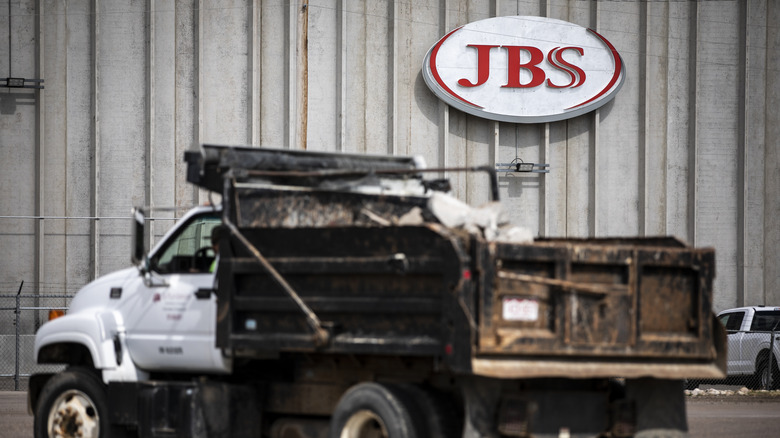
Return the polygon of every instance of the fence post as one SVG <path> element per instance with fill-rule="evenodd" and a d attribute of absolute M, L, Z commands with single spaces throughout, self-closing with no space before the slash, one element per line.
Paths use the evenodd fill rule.
<path fill-rule="evenodd" d="M 775 336 L 775 328 L 773 327 L 770 333 L 770 338 L 769 343 L 770 347 L 769 349 L 768 372 L 767 386 L 763 389 L 769 390 L 773 390 L 776 386 L 773 381 L 773 371 L 774 365 L 776 361 L 774 350 Z"/>
<path fill-rule="evenodd" d="M 14 375 L 15 391 L 19 391 L 19 376 L 20 362 L 19 358 L 20 348 L 20 340 L 19 336 L 20 324 L 20 296 L 24 282 L 23 280 L 19 287 L 16 298 L 15 309 L 15 370 Z"/>

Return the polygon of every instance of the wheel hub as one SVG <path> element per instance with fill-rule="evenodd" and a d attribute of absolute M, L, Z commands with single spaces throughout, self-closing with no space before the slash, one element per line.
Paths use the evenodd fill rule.
<path fill-rule="evenodd" d="M 389 438 L 387 430 L 382 419 L 373 412 L 368 410 L 361 410 L 352 415 L 343 428 L 340 438 Z"/>
<path fill-rule="evenodd" d="M 50 414 L 47 428 L 51 437 L 60 438 L 98 438 L 99 434 L 99 418 L 93 402 L 87 395 L 80 391 L 74 390 L 70 390 L 60 395 L 53 405 Z"/>

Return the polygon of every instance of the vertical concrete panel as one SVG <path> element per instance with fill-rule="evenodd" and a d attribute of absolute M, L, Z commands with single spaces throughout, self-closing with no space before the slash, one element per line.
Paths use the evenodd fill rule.
<path fill-rule="evenodd" d="M 199 115 L 198 74 L 198 0 L 177 0 L 175 4 L 175 41 L 174 45 L 175 55 L 175 86 L 174 119 L 175 151 L 174 155 L 175 200 L 176 206 L 186 207 L 198 202 L 197 191 L 194 187 L 186 182 L 186 165 L 182 162 L 185 151 L 196 149 L 200 144 L 198 119 Z"/>
<path fill-rule="evenodd" d="M 592 5 L 588 3 L 569 0 L 542 0 L 546 3 L 549 10 L 550 17 L 561 17 L 572 14 L 580 14 L 584 13 L 587 14 Z"/>
<path fill-rule="evenodd" d="M 386 121 L 380 116 L 387 113 L 387 108 L 377 113 L 369 114 L 367 108 L 367 99 L 375 93 L 370 93 L 367 86 L 368 76 L 367 71 L 371 66 L 367 59 L 367 45 L 368 35 L 375 33 L 369 31 L 368 17 L 365 9 L 370 6 L 365 2 L 355 0 L 351 1 L 344 1 L 340 3 L 342 9 L 341 14 L 342 20 L 346 22 L 341 24 L 344 34 L 339 42 L 340 58 L 343 57 L 336 80 L 341 81 L 340 85 L 341 93 L 339 100 L 344 99 L 339 110 L 339 116 L 345 119 L 341 125 L 343 130 L 344 150 L 351 153 L 362 153 L 367 151 L 367 124 L 371 123 L 372 128 L 376 125 L 387 125 Z M 388 59 L 391 46 L 386 42 L 378 53 L 373 55 L 378 58 L 383 54 Z M 383 34 L 387 36 L 387 25 Z M 383 140 L 383 147 L 387 139 Z M 385 147 L 380 153 L 386 151 Z M 377 21 L 381 18 L 376 16 Z"/>
<path fill-rule="evenodd" d="M 148 50 L 147 54 L 148 64 L 148 98 L 148 108 L 147 112 L 149 137 L 148 180 L 149 185 L 146 189 L 149 204 L 153 207 L 171 207 L 176 205 L 176 169 L 183 157 L 177 154 L 176 141 L 176 63 L 177 59 L 176 46 L 176 8 L 174 2 L 163 0 L 148 0 Z M 153 221 L 152 244 L 169 229 L 172 224 L 170 220 Z M 175 212 L 155 211 L 150 216 L 168 219 L 175 216 Z"/>
<path fill-rule="evenodd" d="M 199 87 L 201 91 L 201 130 L 203 137 L 199 142 L 206 143 L 242 145 L 251 143 L 251 134 L 249 126 L 250 82 L 251 77 L 248 73 L 249 60 L 247 34 L 251 20 L 251 10 L 243 0 L 232 0 L 216 2 L 202 2 L 201 14 L 203 27 L 200 31 L 203 59 L 198 60 L 198 68 L 202 82 Z"/>
<path fill-rule="evenodd" d="M 434 163 L 429 163 L 430 167 L 441 164 L 446 167 L 457 167 L 464 166 L 466 161 L 467 141 L 466 136 L 467 122 L 470 117 L 440 101 L 436 116 L 442 131 L 438 141 L 439 147 L 439 156 Z M 436 41 L 454 29 L 465 24 L 469 21 L 468 6 L 467 2 L 451 0 L 440 2 L 440 7 L 444 9 L 439 17 L 439 36 Z M 467 179 L 464 173 L 455 172 L 445 175 L 450 179 L 453 189 L 453 194 L 465 199 L 467 191 Z"/>
<path fill-rule="evenodd" d="M 308 2 L 308 84 L 307 137 L 308 149 L 323 151 L 336 151 L 340 117 L 337 106 L 338 100 L 336 94 L 341 77 L 338 73 L 341 66 L 337 64 L 340 48 L 338 42 L 339 29 L 338 24 L 339 12 L 335 7 L 335 2 L 326 0 L 317 2 Z"/>
<path fill-rule="evenodd" d="M 643 8 L 646 24 L 644 64 L 646 73 L 644 79 L 644 96 L 641 97 L 644 102 L 644 113 L 645 120 L 643 156 L 640 156 L 640 172 L 645 176 L 640 196 L 645 211 L 639 213 L 643 216 L 643 221 L 640 225 L 645 235 L 665 235 L 667 211 L 666 203 L 667 183 L 667 114 L 669 90 L 669 82 L 667 78 L 668 65 L 670 57 L 668 51 L 669 30 L 668 15 L 669 3 L 646 3 Z"/>
<path fill-rule="evenodd" d="M 306 113 L 308 95 L 307 84 L 308 58 L 306 53 L 308 21 L 308 11 L 305 1 L 290 1 L 286 6 L 286 12 L 285 21 L 288 26 L 285 43 L 288 55 L 286 60 L 288 80 L 286 97 L 288 102 L 286 142 L 290 149 L 306 149 L 307 124 Z"/>
<path fill-rule="evenodd" d="M 564 180 L 565 190 L 563 194 L 566 200 L 563 219 L 565 223 L 565 236 L 576 237 L 586 237 L 591 235 L 592 224 L 591 219 L 593 214 L 592 195 L 594 188 L 593 174 L 600 170 L 593 168 L 592 156 L 595 152 L 590 128 L 594 126 L 594 118 L 592 114 L 587 114 L 568 121 L 551 124 L 551 128 L 560 129 L 562 124 L 567 128 L 557 134 L 561 136 L 565 136 L 566 140 L 560 147 L 563 149 L 560 153 L 566 154 L 565 167 L 555 164 L 551 164 L 551 172 L 560 173 Z"/>
<path fill-rule="evenodd" d="M 665 202 L 666 208 L 666 233 L 688 241 L 692 240 L 693 236 L 689 231 L 694 220 L 693 209 L 689 202 L 691 195 L 689 188 L 693 172 L 690 167 L 691 155 L 696 146 L 691 142 L 693 126 L 690 116 L 691 108 L 695 103 L 695 90 L 692 86 L 694 78 L 692 74 L 692 65 L 696 55 L 690 50 L 695 38 L 691 33 L 691 22 L 695 17 L 690 14 L 695 5 L 675 2 L 668 4 L 668 12 L 667 16 L 669 33 L 668 42 L 668 65 L 665 75 L 667 83 L 666 132 L 666 149 L 667 153 Z"/>
<path fill-rule="evenodd" d="M 289 51 L 286 45 L 286 35 L 290 32 L 287 19 L 286 4 L 270 0 L 261 4 L 261 62 L 261 85 L 260 89 L 261 97 L 261 131 L 260 144 L 264 146 L 277 147 L 287 146 L 287 126 L 289 122 L 286 115 L 289 113 L 287 92 L 289 80 L 289 72 L 287 68 L 287 60 L 289 56 Z"/>
<path fill-rule="evenodd" d="M 436 163 L 440 163 L 446 167 L 458 167 L 465 166 L 468 143 L 466 132 L 468 124 L 468 119 L 473 117 L 440 102 L 437 111 L 437 115 L 442 133 L 439 142 L 439 157 Z M 454 29 L 469 22 L 468 2 L 460 1 L 446 1 L 439 4 L 445 10 L 439 19 L 439 39 Z M 467 176 L 463 173 L 456 172 L 445 175 L 450 179 L 454 194 L 464 200 L 467 195 Z"/>
<path fill-rule="evenodd" d="M 498 10 L 497 13 L 498 16 L 523 15 L 538 16 L 546 16 L 546 11 L 541 8 L 542 2 L 512 1 L 507 1 L 505 0 L 496 2 Z"/>
<path fill-rule="evenodd" d="M 770 305 L 775 303 L 765 301 L 764 290 L 764 254 L 766 250 L 764 239 L 764 188 L 766 179 L 764 165 L 766 153 L 766 133 L 763 128 L 767 122 L 767 115 L 763 104 L 766 100 L 767 88 L 767 21 L 767 2 L 763 0 L 749 2 L 746 9 L 745 30 L 746 34 L 745 61 L 745 85 L 744 168 L 742 206 L 742 214 L 744 227 L 742 248 L 744 261 L 742 287 L 743 302 L 747 305 L 763 304 Z"/>
<path fill-rule="evenodd" d="M 601 107 L 599 115 L 600 122 L 596 172 L 598 177 L 596 187 L 596 236 L 614 235 L 636 235 L 639 231 L 639 151 L 641 122 L 638 113 L 638 106 L 644 104 L 640 91 L 640 84 L 644 73 L 640 67 L 641 38 L 640 31 L 640 21 L 641 3 L 627 2 L 599 2 L 599 31 L 609 39 L 614 35 L 612 42 L 621 54 L 627 73 L 625 81 L 619 93 L 612 101 Z"/>
<path fill-rule="evenodd" d="M 365 2 L 355 0 L 341 2 L 342 9 L 340 13 L 344 22 L 339 49 L 343 58 L 336 80 L 342 80 L 341 86 L 343 101 L 340 109 L 342 118 L 338 125 L 342 125 L 345 151 L 362 153 L 383 154 L 388 152 L 392 129 L 392 94 L 393 4 L 387 1 Z"/>
<path fill-rule="evenodd" d="M 146 141 L 147 135 L 146 100 L 146 1 L 134 1 L 106 0 L 99 3 L 97 11 L 98 28 L 97 39 L 98 48 L 96 61 L 100 72 L 97 83 L 98 100 L 96 104 L 99 112 L 100 124 L 98 137 L 99 149 L 98 201 L 97 210 L 99 216 L 128 218 L 132 205 L 143 205 L 145 198 Z M 129 252 L 129 223 L 127 219 L 105 219 L 100 224 L 99 247 L 100 275 L 126 266 Z"/>
<path fill-rule="evenodd" d="M 388 153 L 392 130 L 392 106 L 393 14 L 393 3 L 388 1 L 364 2 L 356 0 L 342 1 L 343 33 L 339 46 L 343 58 L 336 80 L 341 80 L 340 87 L 343 101 L 341 109 L 344 120 L 336 122 L 342 126 L 345 151 L 362 153 L 383 154 Z"/>
<path fill-rule="evenodd" d="M 493 165 L 495 161 L 494 152 L 497 123 L 465 114 L 452 108 L 446 109 L 435 100 L 431 101 L 433 95 L 424 84 L 419 74 L 415 83 L 415 91 L 418 95 L 416 101 L 426 122 L 438 123 L 440 129 L 447 129 L 440 121 L 449 116 L 448 131 L 443 133 L 438 142 L 440 148 L 445 147 L 441 142 L 446 142 L 447 151 L 431 151 L 426 144 L 436 144 L 432 140 L 419 142 L 424 148 L 427 162 L 437 166 L 446 165 L 458 167 L 469 166 Z M 453 29 L 469 22 L 481 20 L 494 16 L 495 10 L 490 2 L 481 1 L 477 2 L 453 1 L 438 4 L 437 15 L 426 19 L 425 23 L 438 23 L 439 34 L 429 40 L 418 58 L 418 73 L 427 50 L 442 36 Z M 490 194 L 489 181 L 485 174 L 452 173 L 447 176 L 453 180 L 453 193 L 464 201 L 474 205 L 479 205 L 488 201 Z M 427 125 L 420 125 L 426 132 L 430 132 Z M 430 3 L 429 8 L 435 8 L 434 4 Z"/>
<path fill-rule="evenodd" d="M 373 1 L 366 4 L 366 11 L 364 17 L 352 17 L 355 22 L 364 21 L 363 31 L 365 38 L 360 40 L 351 40 L 357 45 L 362 42 L 364 57 L 355 56 L 349 51 L 349 56 L 355 64 L 364 64 L 363 69 L 356 65 L 359 70 L 365 71 L 363 96 L 364 102 L 362 115 L 354 114 L 355 120 L 350 113 L 351 126 L 363 124 L 364 139 L 362 145 L 354 144 L 347 150 L 361 150 L 367 153 L 378 154 L 383 154 L 387 153 L 391 136 L 392 120 L 391 116 L 392 94 L 391 82 L 392 78 L 392 2 L 386 1 Z"/>
<path fill-rule="evenodd" d="M 739 39 L 738 7 L 737 3 L 704 2 L 699 5 L 697 69 L 698 89 L 697 116 L 697 147 L 698 151 L 697 186 L 697 244 L 715 246 L 718 256 L 718 274 L 714 288 L 716 292 L 714 306 L 719 309 L 734 305 L 737 288 L 736 270 L 738 238 L 737 223 L 739 191 L 737 184 L 739 138 L 738 125 L 740 83 L 737 79 L 741 61 L 735 54 L 739 53 Z"/>
<path fill-rule="evenodd" d="M 474 166 L 493 165 L 495 161 L 493 157 L 493 153 L 494 123 L 490 121 L 476 118 L 469 118 L 467 130 L 466 161 L 464 164 L 469 167 Z M 490 181 L 487 174 L 483 172 L 471 172 L 467 174 L 467 191 L 464 200 L 470 204 L 475 206 L 484 204 L 490 200 Z"/>
<path fill-rule="evenodd" d="M 558 206 L 563 208 L 559 213 L 561 222 L 557 236 L 586 237 L 592 234 L 594 209 L 593 201 L 594 181 L 594 172 L 599 171 L 593 167 L 593 156 L 597 150 L 593 140 L 594 114 L 591 113 L 567 120 L 550 124 L 551 137 L 565 139 L 561 144 L 551 145 L 551 148 L 562 149 L 554 152 L 559 156 L 564 155 L 566 159 L 559 163 L 550 163 L 553 177 L 560 180 L 556 185 L 563 186 L 564 190 L 560 195 L 565 199 Z M 595 27 L 596 21 L 591 9 L 565 3 L 551 8 L 551 18 L 569 21 L 584 27 Z M 608 40 L 612 38 L 611 34 L 607 36 Z"/>
<path fill-rule="evenodd" d="M 64 131 L 48 130 L 46 136 L 47 148 L 51 150 L 61 137 L 65 139 L 66 162 L 64 169 L 66 184 L 66 208 L 65 215 L 69 217 L 89 217 L 92 213 L 93 201 L 92 190 L 93 182 L 91 170 L 95 159 L 93 155 L 93 139 L 94 117 L 92 106 L 94 75 L 92 69 L 93 64 L 92 51 L 92 6 L 89 0 L 67 2 L 66 15 L 47 17 L 56 22 L 64 22 L 66 27 L 65 50 L 59 55 L 65 57 L 66 66 L 62 69 L 47 68 L 47 75 L 52 74 L 63 81 L 65 93 L 63 102 L 64 108 L 59 106 L 54 111 L 64 111 L 66 122 Z M 79 287 L 94 277 L 93 252 L 91 244 L 91 232 L 94 221 L 86 219 L 71 219 L 66 222 L 66 259 L 67 265 L 66 284 L 69 291 Z M 54 91 L 47 87 L 47 102 L 50 101 L 48 91 Z M 49 115 L 47 114 L 47 129 L 49 124 Z"/>
<path fill-rule="evenodd" d="M 767 66 L 766 86 L 767 90 L 766 98 L 764 105 L 767 121 L 765 126 L 766 138 L 766 146 L 764 166 L 765 177 L 764 194 L 764 224 L 763 228 L 764 236 L 764 283 L 765 303 L 770 304 L 780 303 L 780 235 L 780 77 L 777 73 L 780 69 L 780 59 L 777 55 L 780 51 L 780 28 L 776 25 L 780 20 L 780 4 L 776 2 L 768 2 L 766 18 L 767 30 L 766 52 Z"/>
<path fill-rule="evenodd" d="M 430 46 L 440 38 L 439 23 L 441 10 L 438 1 L 427 0 L 400 6 L 405 13 L 398 17 L 396 22 L 407 22 L 401 37 L 404 42 L 397 54 L 399 99 L 397 103 L 399 110 L 399 117 L 406 120 L 405 137 L 399 131 L 398 146 L 398 155 L 414 154 L 423 156 L 428 163 L 438 163 L 438 143 L 439 133 L 436 121 L 439 107 L 438 100 L 424 83 L 421 73 L 421 63 Z M 399 126 L 405 121 L 399 121 Z"/>
<path fill-rule="evenodd" d="M 567 138 L 565 126 L 566 122 L 549 123 L 549 154 L 546 161 L 551 165 L 550 175 L 545 176 L 545 182 L 547 217 L 547 229 L 546 236 L 567 236 L 567 191 L 568 175 L 566 170 L 569 165 L 567 157 Z M 564 125 L 563 129 L 560 125 Z"/>
<path fill-rule="evenodd" d="M 46 150 L 41 158 L 44 162 L 45 173 L 44 200 L 44 215 L 63 217 L 67 214 L 68 197 L 67 162 L 67 134 L 68 113 L 67 108 L 67 70 L 69 30 L 67 24 L 67 10 L 64 2 L 48 2 L 43 9 L 44 27 L 48 32 L 42 49 L 47 62 L 44 66 L 45 74 L 45 104 L 43 110 L 45 122 L 42 140 Z M 62 288 L 61 293 L 66 289 L 67 232 L 71 221 L 61 220 L 45 221 L 44 258 L 44 283 Z M 89 256 L 86 260 L 88 266 Z"/>
<path fill-rule="evenodd" d="M 38 213 L 36 203 L 39 192 L 38 182 L 39 172 L 36 159 L 36 92 L 31 89 L 14 89 L 2 88 L 0 92 L 0 187 L 3 194 L 0 198 L 0 216 L 30 216 Z M 0 10 L 0 34 L 5 47 L 0 48 L 0 76 L 35 78 L 36 43 L 35 24 L 35 2 L 30 0 L 10 2 L 10 16 L 7 3 Z M 35 276 L 36 250 L 35 221 L 27 219 L 0 219 L 0 248 L 7 248 L 15 255 L 4 260 L 0 274 L 0 286 L 5 291 L 15 291 L 23 279 L 29 287 L 39 280 Z M 12 54 L 9 54 L 9 35 Z"/>
<path fill-rule="evenodd" d="M 4 41 L 4 44 L 0 44 L 0 73 L 4 76 L 9 75 L 9 48 L 7 39 L 9 34 L 10 17 L 8 8 L 6 3 L 0 12 L 0 31 Z"/>
<path fill-rule="evenodd" d="M 529 228 L 537 235 L 539 231 L 539 209 L 542 208 L 539 197 L 542 183 L 546 175 L 507 172 L 498 174 L 502 203 L 512 223 Z M 505 123 L 501 123 L 499 133 L 499 150 L 495 162 L 500 163 L 510 163 L 517 159 L 527 162 L 539 163 L 542 159 L 540 155 L 540 145 L 542 141 L 542 132 L 544 125 L 524 125 Z"/>
<path fill-rule="evenodd" d="M 569 136 L 569 129 L 574 133 L 580 133 L 592 124 L 592 116 L 582 116 L 575 119 L 548 124 L 548 154 L 545 161 L 551 165 L 549 174 L 545 176 L 545 202 L 546 236 L 586 235 L 589 204 L 589 172 L 591 147 L 589 138 L 575 134 L 572 142 Z M 545 2 L 546 11 L 539 10 L 539 14 L 551 18 L 569 21 L 585 26 L 591 27 L 591 20 L 588 8 L 570 8 L 567 0 Z"/>
<path fill-rule="evenodd" d="M 446 165 L 450 167 L 461 167 L 466 166 L 469 143 L 467 137 L 468 119 L 471 117 L 460 111 L 450 107 L 447 111 L 440 110 L 444 112 L 444 117 L 449 117 L 448 126 L 449 132 L 445 133 L 448 149 Z M 451 182 L 453 190 L 453 194 L 463 200 L 466 200 L 468 189 L 467 177 L 465 173 L 461 172 L 454 172 L 447 175 Z"/>
<path fill-rule="evenodd" d="M 394 74 L 394 106 L 395 126 L 394 141 L 395 153 L 402 155 L 409 155 L 409 146 L 412 142 L 411 111 L 411 104 L 414 98 L 414 74 L 418 69 L 415 60 L 409 55 L 412 43 L 412 21 L 415 16 L 412 3 L 396 2 L 394 12 L 394 59 L 395 65 Z M 432 20 L 428 15 L 428 25 L 434 28 Z M 431 39 L 435 38 L 432 34 Z"/>
<path fill-rule="evenodd" d="M 493 166 L 496 162 L 495 158 L 496 142 L 500 143 L 500 129 L 498 129 L 498 139 L 496 130 L 500 125 L 493 121 L 476 117 L 468 116 L 467 121 L 466 150 L 466 161 L 461 165 L 470 166 Z M 467 190 L 465 200 L 472 205 L 482 205 L 490 200 L 490 182 L 488 176 L 484 173 L 472 173 L 467 174 Z M 466 17 L 467 22 L 471 22 L 494 17 L 496 12 L 493 2 L 487 1 L 473 1 L 463 5 L 467 13 Z"/>

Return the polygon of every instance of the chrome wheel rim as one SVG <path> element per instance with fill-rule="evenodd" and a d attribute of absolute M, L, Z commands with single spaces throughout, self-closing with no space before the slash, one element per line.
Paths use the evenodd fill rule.
<path fill-rule="evenodd" d="M 69 390 L 64 392 L 55 400 L 50 411 L 47 423 L 47 430 L 50 437 L 57 438 L 99 438 L 99 418 L 97 409 L 92 399 L 80 390 Z"/>

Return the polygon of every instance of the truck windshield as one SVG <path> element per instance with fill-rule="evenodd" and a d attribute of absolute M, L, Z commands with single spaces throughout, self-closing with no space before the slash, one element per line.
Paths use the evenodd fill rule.
<path fill-rule="evenodd" d="M 193 273 L 208 272 L 208 268 L 216 255 L 213 250 L 210 239 L 212 230 L 221 223 L 220 217 L 212 215 L 196 216 L 182 227 L 178 231 L 151 259 L 151 269 L 161 274 L 176 273 Z"/>

